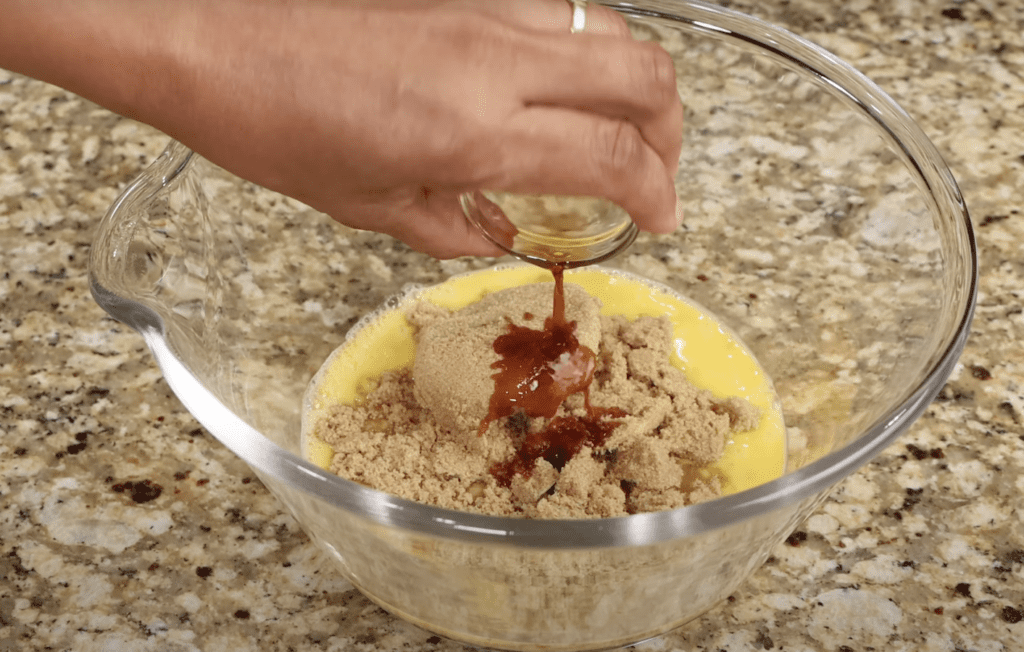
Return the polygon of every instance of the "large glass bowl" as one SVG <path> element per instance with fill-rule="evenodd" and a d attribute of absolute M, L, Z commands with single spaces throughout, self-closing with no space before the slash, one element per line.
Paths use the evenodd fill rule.
<path fill-rule="evenodd" d="M 390 612 L 451 638 L 483 646 L 525 650 L 579 650 L 623 645 L 663 633 L 697 616 L 730 594 L 824 497 L 831 486 L 878 454 L 915 420 L 940 389 L 962 350 L 976 298 L 976 255 L 969 219 L 954 180 L 934 148 L 908 116 L 876 86 L 834 56 L 785 31 L 741 14 L 698 2 L 602 2 L 625 13 L 639 37 L 658 40 L 674 55 L 688 119 L 678 185 L 688 217 L 683 229 L 671 236 L 645 236 L 606 265 L 651 278 L 710 308 L 745 340 L 775 381 L 788 427 L 789 463 L 784 477 L 751 490 L 683 509 L 604 520 L 532 521 L 470 515 L 416 504 L 344 480 L 300 459 L 300 409 L 306 384 L 353 323 L 407 285 L 436 283 L 456 272 L 493 265 L 492 259 L 442 263 L 412 252 L 385 236 L 349 230 L 289 199 L 236 179 L 176 143 L 126 189 L 103 220 L 92 251 L 91 285 L 95 298 L 111 315 L 139 330 L 178 397 L 210 432 L 248 463 L 354 585 Z"/>

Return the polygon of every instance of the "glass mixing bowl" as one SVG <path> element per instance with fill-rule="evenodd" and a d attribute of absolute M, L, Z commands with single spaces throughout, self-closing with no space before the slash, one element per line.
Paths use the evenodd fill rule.
<path fill-rule="evenodd" d="M 300 458 L 300 410 L 306 383 L 355 322 L 408 284 L 434 284 L 456 272 L 493 265 L 493 260 L 434 261 L 379 235 L 347 229 L 299 204 L 233 177 L 173 141 L 158 160 L 128 187 L 103 219 L 92 250 L 91 288 L 102 307 L 141 333 L 177 396 L 210 432 L 249 464 L 353 585 L 387 610 L 439 634 L 480 646 L 522 650 L 577 650 L 613 647 L 655 636 L 688 621 L 727 597 L 842 479 L 878 454 L 917 418 L 941 388 L 964 345 L 976 298 L 977 260 L 969 218 L 954 180 L 935 149 L 908 116 L 876 86 L 836 57 L 784 30 L 729 10 L 698 2 L 604 2 L 626 14 L 638 37 L 658 40 L 674 55 L 687 113 L 685 147 L 677 183 L 688 221 L 674 236 L 641 235 L 632 247 L 606 265 L 651 278 L 708 307 L 743 338 L 774 379 L 788 427 L 789 463 L 784 477 L 747 491 L 683 509 L 603 520 L 531 521 L 463 514 L 413 503 L 337 478 Z"/>

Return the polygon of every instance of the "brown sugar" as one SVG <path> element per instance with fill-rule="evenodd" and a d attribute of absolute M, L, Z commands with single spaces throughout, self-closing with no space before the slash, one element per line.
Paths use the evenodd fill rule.
<path fill-rule="evenodd" d="M 505 333 L 509 323 L 519 327 L 540 328 L 545 315 L 553 314 L 552 284 L 531 284 L 512 288 L 487 295 L 477 302 L 453 314 L 426 302 L 418 303 L 406 316 L 417 332 L 416 354 L 413 370 L 416 398 L 440 423 L 449 428 L 476 428 L 487 415 L 490 398 L 494 390 L 492 365 L 500 359 L 493 347 L 494 341 Z M 600 303 L 578 286 L 566 285 L 566 318 L 576 323 L 576 336 L 584 346 L 596 351 L 600 341 Z"/>
<path fill-rule="evenodd" d="M 719 481 L 706 467 L 721 457 L 728 434 L 755 428 L 761 418 L 758 410 L 740 398 L 718 398 L 693 386 L 671 362 L 673 340 L 668 318 L 599 316 L 600 303 L 578 286 L 566 284 L 567 319 L 575 322 L 578 341 L 597 353 L 588 399 L 596 410 L 616 410 L 614 419 L 605 417 L 602 437 L 585 441 L 571 456 L 531 456 L 526 467 L 511 464 L 539 432 L 548 432 L 560 422 L 591 417 L 582 392 L 571 395 L 551 418 L 528 418 L 521 412 L 493 421 L 480 431 L 494 387 L 492 366 L 499 360 L 492 344 L 510 325 L 539 329 L 542 317 L 552 312 L 552 284 L 524 285 L 487 295 L 480 301 L 454 313 L 423 302 L 406 313 L 417 340 L 416 360 L 411 369 L 386 373 L 357 406 L 334 406 L 315 433 L 334 450 L 332 470 L 352 480 L 405 498 L 442 507 L 485 514 L 545 518 L 599 518 L 670 509 L 714 498 L 721 493 Z"/>

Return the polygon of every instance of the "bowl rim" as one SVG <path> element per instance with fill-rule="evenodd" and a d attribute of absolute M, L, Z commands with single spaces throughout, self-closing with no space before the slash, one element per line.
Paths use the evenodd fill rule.
<path fill-rule="evenodd" d="M 946 345 L 905 400 L 878 419 L 859 438 L 804 467 L 757 487 L 710 501 L 673 510 L 602 519 L 540 520 L 471 514 L 413 502 L 343 479 L 279 447 L 227 408 L 177 358 L 166 340 L 164 322 L 154 310 L 104 287 L 96 271 L 101 244 L 112 232 L 128 207 L 151 196 L 188 169 L 194 161 L 194 153 L 173 139 L 160 157 L 125 188 L 106 213 L 94 239 L 90 263 L 90 289 L 97 303 L 110 315 L 140 332 L 173 391 L 197 420 L 222 443 L 258 473 L 374 523 L 450 540 L 545 549 L 579 549 L 649 545 L 715 530 L 793 505 L 825 491 L 880 453 L 917 419 L 939 392 L 954 369 L 966 342 L 977 299 L 978 257 L 971 220 L 958 186 L 938 151 L 911 117 L 867 77 L 824 49 L 780 27 L 733 10 L 694 0 L 637 0 L 633 2 L 595 0 L 622 13 L 690 24 L 695 29 L 754 44 L 816 75 L 837 94 L 867 114 L 905 155 L 905 160 L 929 194 L 955 221 L 968 251 L 967 283 L 959 322 Z M 834 82 L 837 77 L 845 80 L 846 86 Z"/>

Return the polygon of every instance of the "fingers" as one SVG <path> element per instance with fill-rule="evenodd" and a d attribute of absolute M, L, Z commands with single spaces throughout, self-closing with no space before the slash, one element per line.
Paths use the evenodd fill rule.
<path fill-rule="evenodd" d="M 585 34 L 569 34 L 574 8 L 565 0 L 465 1 L 477 9 L 517 27 L 516 56 L 509 58 L 507 87 L 514 88 L 523 107 L 523 115 L 513 118 L 518 135 L 496 134 L 492 142 L 501 143 L 502 156 L 496 174 L 504 185 L 486 186 L 513 192 L 592 195 L 610 198 L 628 211 L 642 230 L 670 233 L 676 226 L 674 179 L 682 146 L 683 108 L 678 92 L 674 63 L 665 50 L 653 43 L 635 41 L 619 12 L 592 3 L 587 6 Z M 557 121 L 544 126 L 545 119 Z"/>
<path fill-rule="evenodd" d="M 540 69 L 536 62 L 524 57 L 512 71 L 514 82 L 521 91 L 524 103 L 572 107 L 631 122 L 638 127 L 644 139 L 657 151 L 665 166 L 674 170 L 677 165 L 682 144 L 683 108 L 678 93 L 674 63 L 666 51 L 655 44 L 622 39 L 611 39 L 586 35 L 577 35 L 570 39 L 547 38 L 534 55 L 548 63 Z"/>
<path fill-rule="evenodd" d="M 556 107 L 535 106 L 513 120 L 502 154 L 502 177 L 489 186 L 497 190 L 526 193 L 599 196 L 611 200 L 626 210 L 641 229 L 658 233 L 669 233 L 677 227 L 674 175 L 676 166 L 666 167 L 660 155 L 643 137 L 639 129 L 630 122 Z"/>
<path fill-rule="evenodd" d="M 674 63 L 663 49 L 653 44 L 634 41 L 624 18 L 614 10 L 594 4 L 587 4 L 585 34 L 568 34 L 574 13 L 571 3 L 564 0 L 540 0 L 500 2 L 490 0 L 481 5 L 493 15 L 518 25 L 542 30 L 549 33 L 544 46 L 557 50 L 540 54 L 546 66 L 538 68 L 536 59 L 525 58 L 518 82 L 525 84 L 525 102 L 569 106 L 632 121 L 639 127 L 646 140 L 658 151 L 667 167 L 675 169 L 681 152 L 683 109 L 678 93 Z M 585 38 L 594 35 L 621 37 L 614 43 L 602 38 Z M 545 70 L 544 76 L 536 75 L 539 69 Z"/>
<path fill-rule="evenodd" d="M 475 6 L 484 9 L 493 16 L 521 27 L 531 28 L 559 34 L 569 35 L 574 8 L 565 0 L 535 0 L 524 2 L 520 0 L 501 2 L 487 0 Z M 585 33 L 590 34 L 623 37 L 631 36 L 625 21 L 618 12 L 608 8 L 590 4 L 586 10 L 586 20 Z"/>

